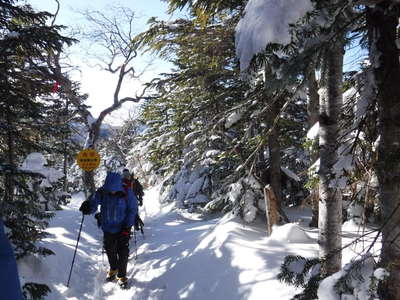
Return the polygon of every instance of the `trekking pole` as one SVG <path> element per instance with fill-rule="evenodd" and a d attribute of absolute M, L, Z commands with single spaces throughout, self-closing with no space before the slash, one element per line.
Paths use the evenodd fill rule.
<path fill-rule="evenodd" d="M 103 244 L 101 252 L 102 252 L 102 266 L 104 267 L 105 266 L 104 257 L 105 250 L 104 246 L 104 242 L 103 240 Z"/>
<path fill-rule="evenodd" d="M 142 234 L 143 239 L 145 239 L 144 229 L 143 228 L 144 224 L 142 220 L 141 223 L 139 227 L 140 227 L 140 230 Z"/>
<path fill-rule="evenodd" d="M 74 263 L 77 250 L 79 241 L 80 239 L 81 232 L 84 220 L 84 214 L 82 214 L 82 218 L 79 231 L 77 240 L 74 253 L 73 258 L 69 275 L 67 285 L 68 288 L 69 286 L 69 284 L 71 276 Z"/>
<path fill-rule="evenodd" d="M 136 230 L 134 230 L 134 242 L 135 256 L 135 261 L 137 258 L 137 243 L 136 234 Z"/>

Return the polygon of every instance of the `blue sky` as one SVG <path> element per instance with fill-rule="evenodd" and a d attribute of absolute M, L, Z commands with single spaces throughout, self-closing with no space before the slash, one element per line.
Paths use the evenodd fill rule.
<path fill-rule="evenodd" d="M 61 7 L 57 19 L 56 23 L 60 25 L 64 25 L 72 28 L 80 25 L 84 25 L 84 19 L 79 13 L 79 11 L 90 10 L 98 10 L 108 14 L 113 6 L 128 7 L 134 11 L 138 19 L 135 24 L 138 33 L 145 30 L 147 21 L 150 17 L 154 16 L 164 20 L 176 19 L 180 14 L 175 14 L 171 16 L 167 14 L 167 4 L 159 0 L 121 0 L 117 1 L 109 0 L 60 0 Z M 79 66 L 80 71 L 74 79 L 80 81 L 82 85 L 82 91 L 89 94 L 87 104 L 92 106 L 91 111 L 95 118 L 104 109 L 112 104 L 112 97 L 115 86 L 116 76 L 105 72 L 100 72 L 98 68 L 88 67 L 82 58 L 85 54 L 79 44 L 72 48 L 71 58 L 73 63 Z M 170 66 L 165 62 L 157 61 L 143 77 L 141 81 L 146 82 L 157 76 L 157 74 L 168 71 Z M 57 6 L 55 0 L 25 0 L 37 10 L 48 11 L 54 14 Z M 120 124 L 123 119 L 127 118 L 133 105 L 127 105 L 114 114 L 107 121 L 114 124 Z M 121 90 L 121 96 L 132 96 L 132 88 L 133 84 Z M 147 60 L 155 60 L 146 56 L 138 59 L 137 63 L 144 66 Z M 134 83 L 134 89 L 140 90 L 140 83 Z"/>
<path fill-rule="evenodd" d="M 144 28 L 146 22 L 149 17 L 154 16 L 164 19 L 168 19 L 169 17 L 166 13 L 167 5 L 164 1 L 158 0 L 120 0 L 116 1 L 110 0 L 93 0 L 89 1 L 85 0 L 60 0 L 61 8 L 57 21 L 57 23 L 69 26 L 74 25 L 79 15 L 77 11 L 86 9 L 95 10 L 106 11 L 112 6 L 116 6 L 129 7 L 137 13 L 140 18 L 140 24 L 142 24 Z M 27 3 L 40 10 L 45 10 L 54 13 L 56 9 L 56 2 L 53 0 L 26 0 Z"/>
<path fill-rule="evenodd" d="M 155 16 L 164 20 L 171 20 L 183 15 L 179 12 L 171 16 L 167 14 L 167 6 L 166 1 L 156 0 L 60 0 L 61 8 L 57 18 L 57 24 L 65 25 L 69 27 L 75 27 L 84 24 L 84 20 L 78 11 L 91 10 L 97 10 L 109 13 L 112 6 L 128 7 L 133 10 L 138 18 L 136 23 L 137 33 L 146 30 L 148 18 Z M 82 58 L 85 54 L 79 44 L 73 48 L 71 56 L 73 63 L 79 66 L 80 70 L 78 77 L 73 79 L 81 82 L 82 91 L 89 94 L 87 104 L 91 106 L 91 111 L 94 117 L 97 117 L 100 112 L 112 103 L 113 92 L 115 87 L 116 77 L 106 72 L 101 72 L 96 68 L 89 67 Z M 137 66 L 144 66 L 146 62 L 150 60 L 154 62 L 152 69 L 140 78 L 142 83 L 149 81 L 160 73 L 168 72 L 170 65 L 165 62 L 146 56 L 136 59 Z M 32 5 L 35 9 L 48 11 L 54 14 L 57 6 L 55 0 L 26 0 L 26 2 Z M 364 54 L 358 46 L 350 51 L 346 52 L 345 63 L 345 70 L 357 68 L 358 56 Z M 122 120 L 127 118 L 133 105 L 127 105 L 113 114 L 107 121 L 114 124 L 120 124 Z M 141 87 L 139 83 L 135 83 L 121 90 L 121 96 L 130 96 L 134 95 L 135 89 L 140 91 Z"/>

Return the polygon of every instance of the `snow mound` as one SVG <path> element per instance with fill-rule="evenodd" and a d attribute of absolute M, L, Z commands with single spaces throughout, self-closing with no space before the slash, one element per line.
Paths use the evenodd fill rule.
<path fill-rule="evenodd" d="M 274 240 L 282 242 L 297 243 L 307 243 L 311 241 L 311 239 L 304 231 L 299 225 L 291 223 L 280 226 L 274 226 L 272 232 L 271 236 L 270 238 Z"/>
<path fill-rule="evenodd" d="M 55 183 L 65 175 L 62 172 L 54 168 L 46 167 L 47 161 L 43 154 L 35 152 L 29 154 L 24 161 L 20 167 L 20 170 L 33 172 L 38 173 L 44 176 L 47 180 L 43 180 L 41 186 L 44 187 L 51 187 L 50 183 Z"/>
<path fill-rule="evenodd" d="M 342 227 L 342 231 L 345 232 L 356 234 L 366 230 L 365 226 L 360 223 L 362 222 L 358 222 L 360 221 L 355 219 L 351 219 L 343 223 Z"/>

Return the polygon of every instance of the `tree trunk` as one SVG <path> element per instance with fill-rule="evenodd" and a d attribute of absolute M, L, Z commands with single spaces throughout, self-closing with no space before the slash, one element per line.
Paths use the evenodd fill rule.
<path fill-rule="evenodd" d="M 93 171 L 87 172 L 89 171 L 82 171 L 83 173 L 83 183 L 85 190 L 85 196 L 87 197 L 92 194 L 95 193 L 96 189 L 94 178 L 94 173 Z"/>
<path fill-rule="evenodd" d="M 14 198 L 14 193 L 15 185 L 14 181 L 15 165 L 14 143 L 13 124 L 9 102 L 11 100 L 7 99 L 7 163 L 11 169 L 10 172 L 5 172 L 5 202 L 9 204 L 13 202 Z"/>
<path fill-rule="evenodd" d="M 279 220 L 278 204 L 277 201 L 276 197 L 270 185 L 268 185 L 264 187 L 264 196 L 266 212 L 267 226 L 267 230 L 268 236 L 270 236 L 272 232 L 272 226 L 278 224 Z"/>
<path fill-rule="evenodd" d="M 323 69 L 321 75 L 322 87 L 325 92 L 320 96 L 320 113 L 319 118 L 320 128 L 319 133 L 320 155 L 319 186 L 319 243 L 320 257 L 326 259 L 323 264 L 321 270 L 323 275 L 329 275 L 341 270 L 341 241 L 342 207 L 341 195 L 336 180 L 336 175 L 333 170 L 333 166 L 338 160 L 337 150 L 339 131 L 339 117 L 342 104 L 342 75 L 343 61 L 344 43 L 343 39 L 338 39 L 332 43 L 324 53 Z"/>
<path fill-rule="evenodd" d="M 112 109 L 108 108 L 108 109 L 103 110 L 98 118 L 89 128 L 88 136 L 83 149 L 92 149 L 96 150 L 97 143 L 100 137 L 100 132 L 102 123 L 105 117 Z M 95 174 L 94 171 L 82 171 L 83 178 L 83 182 L 85 190 L 86 198 L 90 195 L 95 193 L 96 187 L 94 177 Z"/>
<path fill-rule="evenodd" d="M 275 97 L 269 97 L 268 101 L 269 101 L 270 108 L 267 113 L 266 118 L 266 122 L 269 126 L 270 133 L 268 137 L 269 161 L 269 173 L 270 183 L 272 190 L 275 195 L 279 208 L 280 213 L 285 222 L 289 221 L 286 215 L 282 209 L 282 187 L 281 180 L 282 182 L 281 167 L 280 147 L 279 138 L 279 128 L 275 121 L 276 118 L 279 118 L 280 109 L 281 109 L 280 103 L 280 99 Z M 265 94 L 268 95 L 268 88 L 269 88 L 267 84 L 269 76 L 271 76 L 272 72 L 269 65 L 266 64 L 264 72 L 264 82 Z"/>
<path fill-rule="evenodd" d="M 315 73 L 315 62 L 309 64 L 307 72 L 308 94 L 307 113 L 308 111 L 308 122 L 309 130 L 313 126 L 318 122 L 319 108 L 319 103 L 318 84 Z M 312 197 L 311 195 L 312 219 L 309 225 L 311 227 L 318 227 L 319 204 L 318 189 L 318 185 L 311 190 Z M 312 165 L 319 158 L 319 154 L 317 150 L 311 149 L 311 157 Z"/>
<path fill-rule="evenodd" d="M 399 53 L 396 43 L 396 28 L 399 24 L 399 4 L 395 5 L 392 1 L 384 1 L 372 7 L 367 8 L 367 20 L 370 54 L 377 90 L 377 99 L 379 114 L 378 128 L 380 136 L 380 141 L 378 147 L 378 154 L 377 173 L 380 191 L 379 195 L 384 225 L 382 232 L 381 264 L 390 272 L 389 277 L 380 285 L 379 292 L 382 299 L 400 300 L 400 221 L 400 113 L 400 74 Z"/>
<path fill-rule="evenodd" d="M 64 176 L 63 183 L 63 192 L 67 193 L 68 191 L 68 144 L 67 139 L 68 137 L 68 133 L 65 133 L 64 136 L 64 145 L 63 150 L 64 154 L 63 163 L 63 172 Z M 64 122 L 65 122 L 64 126 L 68 126 L 68 108 L 69 104 L 68 99 L 66 99 L 65 116 Z M 66 132 L 68 131 L 66 130 L 65 130 Z"/>
<path fill-rule="evenodd" d="M 268 143 L 270 158 L 269 156 L 270 164 L 270 176 L 271 186 L 276 198 L 276 199 L 280 206 L 282 206 L 282 202 L 281 171 L 281 160 L 280 153 L 279 134 L 279 130 L 277 125 L 272 128 L 274 120 L 278 117 L 280 109 L 279 103 L 280 102 L 276 100 L 271 106 L 271 111 L 268 118 L 270 125 L 270 129 L 272 126 L 271 132 L 268 138 Z"/>
<path fill-rule="evenodd" d="M 12 99 L 10 99 L 11 95 L 7 95 L 10 93 L 4 93 L 3 91 L 2 96 L 5 97 L 6 123 L 6 138 L 5 142 L 7 146 L 5 156 L 6 154 L 6 162 L 10 169 L 8 172 L 4 172 L 4 199 L 0 199 L 1 207 L 2 211 L 5 208 L 2 206 L 7 204 L 5 203 L 12 203 L 14 198 L 14 191 L 15 185 L 14 181 L 15 163 L 13 125 L 13 121 L 10 106 Z M 3 62 L 2 67 L 0 71 L 0 80 L 2 88 L 5 92 L 10 90 L 9 76 L 7 71 L 8 61 L 7 55 L 0 58 Z"/>

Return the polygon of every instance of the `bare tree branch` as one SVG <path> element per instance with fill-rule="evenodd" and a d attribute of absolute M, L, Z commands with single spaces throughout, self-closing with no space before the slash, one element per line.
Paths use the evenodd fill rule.
<path fill-rule="evenodd" d="M 52 26 L 54 25 L 60 9 L 60 5 L 59 0 L 54 0 L 57 4 L 57 8 L 52 21 L 51 26 Z"/>

